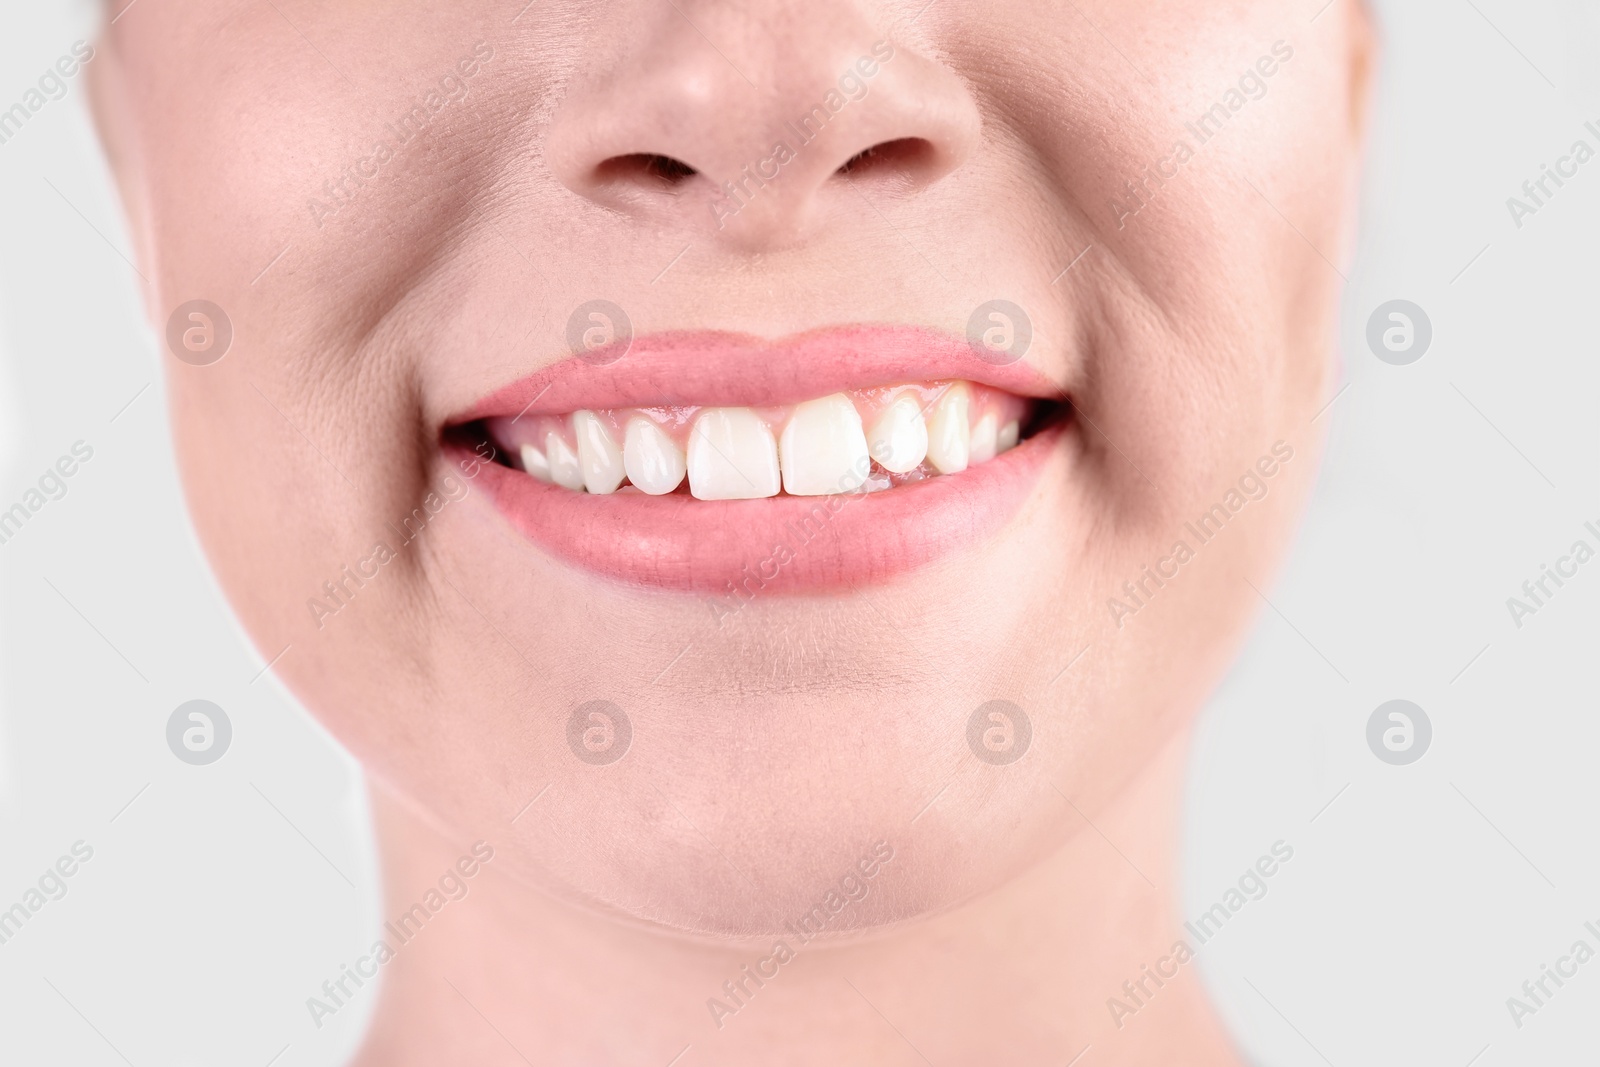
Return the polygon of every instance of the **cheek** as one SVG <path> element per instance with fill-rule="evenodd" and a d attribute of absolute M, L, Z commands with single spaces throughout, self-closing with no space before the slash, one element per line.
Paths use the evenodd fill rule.
<path fill-rule="evenodd" d="M 257 324 L 278 312 L 258 302 L 237 318 L 235 345 L 220 362 L 202 368 L 166 361 L 175 450 L 188 508 L 208 558 L 265 662 L 290 648 L 276 667 L 318 714 L 367 707 L 372 690 L 393 684 L 392 674 L 413 674 L 425 661 L 416 638 L 424 560 L 420 552 L 401 552 L 404 523 L 425 492 L 422 447 L 410 406 L 395 389 L 360 391 L 343 379 L 340 362 L 316 370 L 314 359 L 295 355 Z M 394 550 L 394 558 L 383 563 L 379 544 Z M 318 381 L 326 397 L 307 387 L 307 381 Z M 381 465 L 367 458 L 381 451 Z"/>
<path fill-rule="evenodd" d="M 257 299 L 294 300 L 302 321 L 325 321 L 356 332 L 376 295 L 385 292 L 452 226 L 479 188 L 467 179 L 484 170 L 478 157 L 486 147 L 503 141 L 513 67 L 505 58 L 483 63 L 454 103 L 440 85 L 493 29 L 478 6 L 396 14 L 396 46 L 372 51 L 370 12 L 298 10 L 292 26 L 272 6 L 247 6 L 219 23 L 156 11 L 122 31 L 140 125 L 150 221 L 160 255 L 154 265 L 159 317 L 184 300 L 205 296 L 235 314 Z M 187 56 L 180 72 L 169 60 L 174 53 Z M 430 111 L 429 96 L 444 107 Z"/>

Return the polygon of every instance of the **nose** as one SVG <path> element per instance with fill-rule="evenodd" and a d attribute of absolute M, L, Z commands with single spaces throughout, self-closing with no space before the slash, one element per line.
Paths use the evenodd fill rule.
<path fill-rule="evenodd" d="M 556 177 L 574 194 L 645 223 L 691 226 L 733 246 L 756 252 L 805 240 L 834 219 L 861 214 L 861 196 L 913 198 L 968 160 L 979 142 L 980 118 L 976 101 L 957 74 L 907 41 L 873 29 L 865 14 L 849 3 L 758 3 L 746 0 L 677 1 L 628 8 L 627 44 L 607 48 L 608 33 L 592 33 L 591 55 L 579 57 L 566 95 L 552 118 L 546 142 L 547 159 Z"/>

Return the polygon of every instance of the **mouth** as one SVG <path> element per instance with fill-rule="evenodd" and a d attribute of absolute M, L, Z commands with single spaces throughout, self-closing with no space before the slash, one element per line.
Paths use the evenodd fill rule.
<path fill-rule="evenodd" d="M 1071 406 L 1061 389 L 1033 368 L 932 331 L 909 327 L 857 327 L 818 331 L 778 342 L 722 333 L 676 333 L 629 339 L 589 351 L 499 389 L 446 427 L 444 449 L 457 460 L 493 455 L 478 476 L 500 513 L 527 539 L 553 556 L 606 578 L 636 585 L 725 594 L 736 604 L 758 592 L 821 590 L 889 578 L 991 537 L 1019 510 L 1071 423 Z"/>

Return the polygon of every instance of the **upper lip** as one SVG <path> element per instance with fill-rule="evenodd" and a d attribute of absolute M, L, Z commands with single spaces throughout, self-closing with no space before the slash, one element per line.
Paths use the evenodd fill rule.
<path fill-rule="evenodd" d="M 567 413 L 575 410 L 670 406 L 759 406 L 791 404 L 845 390 L 923 381 L 967 380 L 1020 395 L 1056 400 L 1066 399 L 1063 389 L 1024 360 L 1001 365 L 981 358 L 966 341 L 925 327 L 859 325 L 825 328 L 777 340 L 720 331 L 682 331 L 644 335 L 559 362 L 498 388 L 451 422 L 462 423 L 493 417 Z"/>

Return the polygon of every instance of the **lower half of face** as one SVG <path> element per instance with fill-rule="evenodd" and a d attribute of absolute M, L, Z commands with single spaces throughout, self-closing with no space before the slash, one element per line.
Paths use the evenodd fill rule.
<path fill-rule="evenodd" d="M 180 461 L 195 522 L 232 602 L 296 693 L 370 769 L 458 832 L 490 841 L 520 877 L 589 906 L 688 932 L 753 935 L 778 930 L 832 892 L 856 898 L 837 928 L 863 928 L 934 911 L 995 886 L 1066 838 L 1185 722 L 1227 661 L 1285 542 L 1314 470 L 1350 171 L 1350 39 L 1333 23 L 1311 36 L 1288 4 L 1241 5 L 1229 15 L 1104 4 L 1088 13 L 1141 47 L 1123 57 L 1075 16 L 1018 3 L 976 25 L 951 8 L 880 26 L 853 5 L 751 14 L 708 5 L 698 30 L 743 44 L 723 57 L 671 20 L 640 37 L 621 14 L 509 27 L 472 3 L 412 16 L 381 57 L 363 50 L 375 12 L 306 13 L 305 34 L 345 58 L 348 95 L 282 27 L 248 9 L 216 32 L 265 58 L 247 73 L 214 58 L 180 85 L 161 62 L 170 39 L 201 33 L 175 4 L 146 0 L 115 42 L 122 101 L 101 105 L 109 139 L 128 141 L 123 181 L 157 276 L 152 304 L 161 323 L 202 297 L 224 313 L 232 336 L 224 357 L 168 367 Z M 203 220 L 236 220 L 224 241 Z"/>

